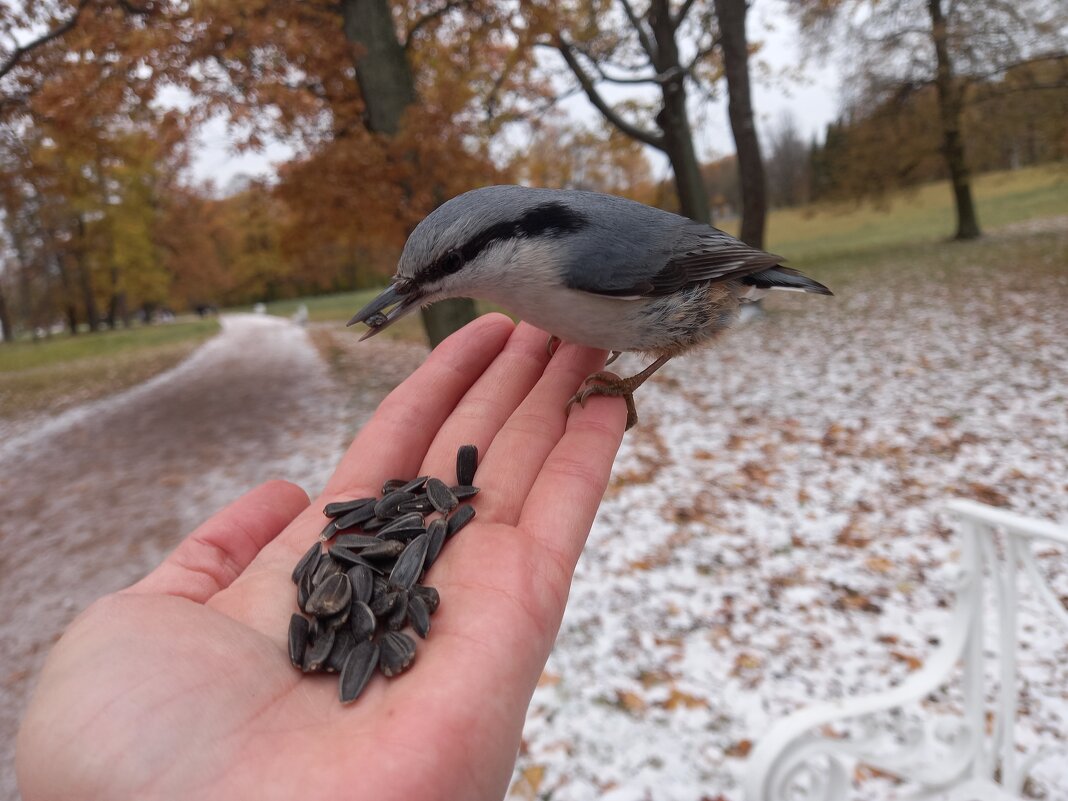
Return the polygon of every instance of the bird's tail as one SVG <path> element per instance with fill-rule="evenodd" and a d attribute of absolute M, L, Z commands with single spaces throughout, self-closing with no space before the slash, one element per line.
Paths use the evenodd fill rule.
<path fill-rule="evenodd" d="M 740 281 L 744 284 L 750 285 L 760 289 L 774 289 L 800 291 L 828 295 L 833 295 L 832 291 L 825 286 L 794 269 L 780 266 L 744 276 Z"/>

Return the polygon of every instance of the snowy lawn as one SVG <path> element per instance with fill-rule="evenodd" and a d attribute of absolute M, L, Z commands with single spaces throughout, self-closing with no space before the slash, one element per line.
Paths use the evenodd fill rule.
<path fill-rule="evenodd" d="M 965 496 L 1047 519 L 1068 520 L 1068 229 L 1063 218 L 1040 233 L 1006 232 L 976 244 L 924 246 L 878 255 L 861 268 L 855 258 L 812 271 L 838 293 L 836 298 L 790 296 L 773 302 L 770 318 L 732 331 L 713 348 L 672 362 L 637 395 L 640 425 L 626 437 L 609 490 L 579 567 L 558 642 L 530 707 L 511 795 L 518 798 L 605 801 L 739 799 L 744 757 L 774 721 L 806 704 L 889 688 L 920 667 L 946 625 L 958 540 L 939 506 L 950 496 Z M 1068 747 L 1068 640 L 1026 592 L 1022 600 L 1021 744 Z M 1068 799 L 1068 759 L 1043 762 L 1028 790 L 1037 797 Z M 1067 555 L 1047 549 L 1042 560 L 1059 596 L 1068 601 Z M 868 800 L 896 797 L 892 782 L 858 771 L 855 795 Z M 955 709 L 960 691 L 929 699 L 929 708 Z M 621 375 L 638 363 L 620 363 Z"/>

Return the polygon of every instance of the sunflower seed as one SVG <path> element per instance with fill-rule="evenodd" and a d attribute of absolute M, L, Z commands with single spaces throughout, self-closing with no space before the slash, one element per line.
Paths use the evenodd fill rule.
<path fill-rule="evenodd" d="M 312 575 L 312 586 L 317 587 L 330 576 L 335 575 L 345 570 L 344 566 L 327 555 L 320 559 L 318 567 Z"/>
<path fill-rule="evenodd" d="M 313 641 L 309 642 L 304 655 L 303 666 L 304 672 L 315 672 L 321 670 L 333 647 L 335 636 L 335 630 L 327 628 L 319 631 Z"/>
<path fill-rule="evenodd" d="M 329 503 L 325 506 L 323 511 L 324 515 L 330 518 L 335 518 L 364 507 L 375 503 L 376 498 L 370 497 L 345 501 L 341 501 Z"/>
<path fill-rule="evenodd" d="M 325 665 L 328 672 L 340 672 L 349 654 L 356 644 L 356 640 L 347 626 L 336 630 L 334 643 Z"/>
<path fill-rule="evenodd" d="M 379 518 L 391 518 L 395 517 L 400 513 L 398 508 L 401 503 L 413 500 L 417 497 L 414 493 L 400 490 L 396 490 L 386 495 L 374 505 L 374 515 Z"/>
<path fill-rule="evenodd" d="M 424 564 L 424 570 L 429 571 L 439 554 L 444 543 L 447 533 L 448 525 L 446 520 L 440 518 L 431 522 L 427 528 L 428 542 L 427 552 Z"/>
<path fill-rule="evenodd" d="M 380 640 L 379 668 L 384 675 L 388 677 L 395 676 L 410 666 L 415 656 L 416 650 L 415 642 L 405 634 L 398 632 L 387 632 Z"/>
<path fill-rule="evenodd" d="M 374 532 L 382 528 L 390 522 L 391 518 L 381 518 L 375 517 L 363 524 L 362 528 L 364 532 Z"/>
<path fill-rule="evenodd" d="M 373 590 L 373 574 L 371 568 L 364 565 L 356 565 L 347 572 L 352 588 L 352 602 L 367 602 L 371 599 Z"/>
<path fill-rule="evenodd" d="M 380 576 L 375 576 L 373 580 L 373 585 L 372 598 L 375 598 L 385 594 L 389 591 L 388 583 L 384 577 Z"/>
<path fill-rule="evenodd" d="M 360 555 L 353 551 L 346 548 L 341 548 L 335 547 L 331 549 L 331 557 L 344 565 L 346 572 L 351 566 L 362 565 L 374 569 L 373 565 Z"/>
<path fill-rule="evenodd" d="M 350 608 L 349 629 L 356 642 L 372 639 L 376 628 L 377 622 L 374 614 L 368 604 L 363 602 L 354 602 Z"/>
<path fill-rule="evenodd" d="M 299 614 L 293 614 L 290 622 L 288 642 L 290 660 L 294 667 L 302 668 L 304 655 L 308 640 L 309 626 L 308 620 Z"/>
<path fill-rule="evenodd" d="M 364 524 L 375 516 L 373 504 L 368 504 L 358 508 L 339 517 L 332 521 L 334 523 L 336 530 L 345 530 Z"/>
<path fill-rule="evenodd" d="M 364 534 L 341 534 L 333 541 L 333 547 L 340 547 L 358 551 L 359 550 L 378 543 L 379 541 L 376 537 Z"/>
<path fill-rule="evenodd" d="M 378 544 L 369 547 L 361 551 L 360 556 L 365 559 L 371 560 L 376 559 L 387 559 L 399 556 L 405 550 L 405 544 L 395 540 L 381 540 Z"/>
<path fill-rule="evenodd" d="M 404 486 L 408 482 L 403 479 L 389 479 L 382 485 L 382 495 L 386 496 Z"/>
<path fill-rule="evenodd" d="M 422 476 L 411 480 L 398 488 L 401 491 L 416 493 L 423 487 L 430 476 Z"/>
<path fill-rule="evenodd" d="M 415 499 L 401 504 L 398 510 L 401 514 L 405 514 L 413 512 L 417 512 L 423 514 L 434 511 L 434 507 L 428 497 L 424 496 L 420 496 Z"/>
<path fill-rule="evenodd" d="M 307 603 L 307 611 L 319 617 L 333 616 L 348 606 L 351 600 L 351 584 L 346 573 L 337 573 L 324 580 L 313 592 Z"/>
<path fill-rule="evenodd" d="M 425 530 L 421 528 L 409 528 L 389 532 L 381 536 L 384 541 L 396 541 L 402 544 L 406 544 L 419 535 L 425 533 Z"/>
<path fill-rule="evenodd" d="M 476 495 L 480 492 L 480 488 L 469 485 L 459 485 L 451 487 L 451 490 L 458 500 L 464 500 L 472 497 Z"/>
<path fill-rule="evenodd" d="M 313 576 L 311 572 L 305 572 L 298 586 L 297 602 L 299 608 L 302 612 L 306 612 L 307 602 L 311 595 L 314 589 L 313 582 Z"/>
<path fill-rule="evenodd" d="M 447 514 L 453 510 L 459 502 L 454 493 L 440 479 L 432 478 L 427 481 L 426 488 L 427 495 L 435 509 L 443 514 Z"/>
<path fill-rule="evenodd" d="M 463 445 L 457 450 L 456 465 L 456 480 L 458 485 L 469 485 L 473 483 L 474 478 L 477 466 L 478 452 L 476 445 Z"/>
<path fill-rule="evenodd" d="M 413 629 L 421 638 L 426 639 L 430 629 L 430 614 L 426 604 L 422 597 L 416 595 L 409 598 L 407 610 L 408 619 Z"/>
<path fill-rule="evenodd" d="M 436 611 L 440 603 L 440 596 L 438 592 L 434 587 L 423 585 L 416 585 L 411 591 L 412 596 L 421 598 L 426 605 L 428 610 L 431 615 Z"/>
<path fill-rule="evenodd" d="M 325 542 L 332 538 L 337 531 L 336 520 L 329 520 L 320 533 L 318 538 L 320 542 Z"/>
<path fill-rule="evenodd" d="M 416 582 L 423 568 L 429 542 L 428 535 L 424 533 L 418 536 L 409 543 L 399 557 L 388 578 L 389 584 L 393 587 L 408 589 Z"/>
<path fill-rule="evenodd" d="M 357 644 L 349 653 L 342 668 L 339 683 L 339 698 L 342 703 L 349 703 L 355 700 L 362 692 L 380 660 L 380 649 L 378 645 L 368 640 Z"/>
<path fill-rule="evenodd" d="M 422 515 L 416 512 L 412 512 L 401 516 L 394 519 L 387 525 L 380 529 L 376 536 L 383 539 L 390 532 L 416 528 L 423 530 L 424 528 Z"/>
<path fill-rule="evenodd" d="M 385 625 L 387 629 L 394 631 L 402 629 L 407 621 L 409 598 L 407 591 L 402 591 L 398 593 L 398 598 L 393 608 L 385 619 Z"/>
<path fill-rule="evenodd" d="M 336 629 L 342 627 L 349 619 L 351 600 L 350 603 L 345 605 L 340 611 L 332 615 L 320 619 L 320 625 Z"/>
<path fill-rule="evenodd" d="M 319 542 L 315 542 L 301 558 L 298 562 L 293 571 L 291 576 L 294 583 L 299 585 L 301 579 L 305 572 L 313 572 L 318 565 L 322 552 Z"/>
<path fill-rule="evenodd" d="M 400 592 L 392 591 L 383 594 L 374 596 L 370 602 L 369 607 L 376 618 L 384 618 L 396 607 L 400 600 Z"/>
<path fill-rule="evenodd" d="M 447 538 L 450 538 L 471 521 L 475 516 L 475 509 L 469 505 L 464 505 L 457 509 L 455 513 L 448 519 L 448 525 Z"/>

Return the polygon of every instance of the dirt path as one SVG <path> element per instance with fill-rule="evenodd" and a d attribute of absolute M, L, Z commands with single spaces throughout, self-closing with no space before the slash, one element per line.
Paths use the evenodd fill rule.
<path fill-rule="evenodd" d="M 280 318 L 236 314 L 222 318 L 223 331 L 176 368 L 122 394 L 73 409 L 33 428 L 5 429 L 0 451 L 0 598 L 13 613 L 0 619 L 0 800 L 17 799 L 12 762 L 17 725 L 47 650 L 77 613 L 98 597 L 132 583 L 159 562 L 186 532 L 239 494 L 265 480 L 281 477 L 296 481 L 313 494 L 321 487 L 357 427 L 425 350 L 406 351 L 403 370 L 371 381 L 359 377 L 386 343 L 362 350 L 364 366 L 336 381 L 304 330 Z M 37 592 L 45 581 L 52 590 Z"/>

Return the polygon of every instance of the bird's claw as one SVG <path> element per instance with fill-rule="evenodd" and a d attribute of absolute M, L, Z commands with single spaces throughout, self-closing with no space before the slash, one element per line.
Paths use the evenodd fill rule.
<path fill-rule="evenodd" d="M 576 402 L 583 408 L 589 396 L 598 395 L 609 397 L 622 397 L 626 403 L 628 414 L 626 427 L 627 431 L 636 424 L 638 419 L 632 390 L 625 381 L 609 373 L 599 372 L 589 376 L 584 382 L 586 386 L 574 395 L 568 402 L 564 413 L 568 415 Z"/>
<path fill-rule="evenodd" d="M 547 353 L 551 359 L 562 342 L 561 338 L 554 335 L 550 335 L 546 345 Z"/>

